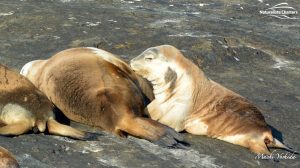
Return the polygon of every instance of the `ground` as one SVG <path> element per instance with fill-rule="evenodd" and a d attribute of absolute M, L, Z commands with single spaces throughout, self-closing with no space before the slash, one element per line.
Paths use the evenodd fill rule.
<path fill-rule="evenodd" d="M 265 10 L 283 1 L 277 0 L 262 0 L 256 1 L 234 0 L 209 0 L 205 1 L 191 0 L 148 0 L 46 0 L 42 1 L 26 0 L 0 0 L 0 62 L 15 69 L 19 70 L 26 63 L 32 60 L 49 58 L 53 54 L 66 48 L 84 46 L 94 46 L 122 56 L 126 60 L 133 58 L 149 47 L 165 44 L 172 44 L 181 50 L 185 56 L 194 61 L 212 79 L 246 97 L 262 110 L 267 122 L 273 127 L 274 134 L 290 147 L 300 151 L 300 119 L 299 115 L 300 109 L 300 19 L 281 19 L 267 15 L 260 14 L 259 10 Z M 41 167 L 75 168 L 90 167 L 235 167 L 300 167 L 300 156 L 296 154 L 296 159 L 279 159 L 278 161 L 257 159 L 255 154 L 241 147 L 203 136 L 196 136 L 184 134 L 186 140 L 191 146 L 187 149 L 168 149 L 157 146 L 147 141 L 131 137 L 125 138 L 119 138 L 103 131 L 103 136 L 97 141 L 86 142 L 55 136 L 40 134 L 28 134 L 16 137 L 0 137 L 0 145 L 10 150 L 17 158 L 21 166 L 30 168 Z M 298 10 L 298 14 L 289 17 L 300 17 L 300 5 L 298 0 L 287 0 L 290 7 Z M 100 131 L 89 127 L 73 123 L 71 124 L 86 130 Z M 274 157 L 278 154 L 286 154 L 284 150 L 275 150 Z"/>

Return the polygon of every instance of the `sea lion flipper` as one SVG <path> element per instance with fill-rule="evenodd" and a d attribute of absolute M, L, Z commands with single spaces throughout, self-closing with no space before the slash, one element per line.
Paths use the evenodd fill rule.
<path fill-rule="evenodd" d="M 47 125 L 49 133 L 58 135 L 65 136 L 76 139 L 85 140 L 97 140 L 100 134 L 86 132 L 78 130 L 69 126 L 58 123 L 57 121 L 51 118 L 47 121 Z"/>
<path fill-rule="evenodd" d="M 100 139 L 98 138 L 103 135 L 101 134 L 88 132 L 84 132 L 85 134 L 85 135 L 81 140 L 95 141 Z"/>
<path fill-rule="evenodd" d="M 284 144 L 277 139 L 275 137 L 273 143 L 265 144 L 269 147 L 276 148 L 280 148 L 292 153 L 299 155 L 300 155 L 300 152 L 296 151 L 289 147 Z"/>
<path fill-rule="evenodd" d="M 161 146 L 166 147 L 175 147 L 179 142 L 183 140 L 183 137 L 173 129 L 166 126 L 156 121 L 147 118 L 135 117 L 136 118 L 128 119 L 123 122 L 121 127 L 124 131 L 134 136 L 149 140 L 150 141 Z"/>
<path fill-rule="evenodd" d="M 32 128 L 32 127 L 29 121 L 21 121 L 23 122 L 19 122 L 11 124 L 6 125 L 2 127 L 0 127 L 0 135 L 8 136 L 15 135 L 20 135 L 27 132 L 28 131 Z"/>
<path fill-rule="evenodd" d="M 173 129 L 169 127 L 162 125 L 164 126 L 166 131 L 164 135 L 162 136 L 156 141 L 153 143 L 160 145 L 160 146 L 164 146 L 169 148 L 173 148 L 186 149 L 189 145 L 189 144 L 185 142 L 183 136 L 179 133 L 177 132 Z"/>

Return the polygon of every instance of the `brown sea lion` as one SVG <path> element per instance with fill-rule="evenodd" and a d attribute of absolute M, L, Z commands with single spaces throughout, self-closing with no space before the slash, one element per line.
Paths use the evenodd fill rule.
<path fill-rule="evenodd" d="M 145 106 L 143 92 L 151 99 L 153 98 L 152 89 L 141 77 L 137 76 L 125 62 L 116 56 L 103 50 L 95 48 L 73 48 L 59 52 L 47 60 L 39 60 L 31 62 L 25 65 L 20 73 L 24 75 L 30 80 L 43 92 L 47 95 L 50 100 L 70 119 L 74 121 L 92 126 L 99 127 L 120 136 L 128 134 L 167 146 L 171 146 L 178 143 L 176 140 L 182 140 L 181 136 L 174 130 L 151 119 L 142 117 Z"/>
<path fill-rule="evenodd" d="M 18 73 L 10 69 L 3 65 L 0 65 L 0 135 L 8 136 L 19 135 L 23 134 L 27 132 L 33 128 L 37 131 L 44 132 L 47 126 L 49 133 L 70 137 L 78 139 L 90 139 L 96 138 L 95 134 L 83 132 L 68 126 L 60 124 L 55 120 L 53 111 L 53 105 L 44 94 L 40 91 L 27 79 Z"/>
<path fill-rule="evenodd" d="M 0 168 L 18 168 L 20 167 L 17 161 L 13 155 L 7 150 L 4 148 L 0 146 Z"/>
<path fill-rule="evenodd" d="M 172 46 L 167 45 L 163 45 L 148 49 L 132 60 L 130 64 L 134 71 L 150 81 L 153 86 L 155 98 L 147 107 L 148 112 L 151 118 L 169 126 L 179 132 L 184 130 L 192 134 L 199 135 L 205 135 L 245 147 L 256 153 L 262 153 L 269 154 L 268 147 L 288 148 L 272 136 L 271 130 L 266 123 L 264 118 L 259 109 L 243 97 L 206 77 L 202 70 L 184 56 L 179 50 Z"/>

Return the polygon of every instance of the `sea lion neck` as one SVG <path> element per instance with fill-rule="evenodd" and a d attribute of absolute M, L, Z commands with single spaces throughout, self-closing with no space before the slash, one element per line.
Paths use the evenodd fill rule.
<path fill-rule="evenodd" d="M 147 107 L 151 117 L 158 120 L 162 123 L 172 127 L 177 131 L 181 131 L 185 128 L 183 124 L 185 119 L 185 118 L 181 116 L 187 116 L 192 106 L 193 92 L 193 88 L 194 82 L 191 77 L 189 73 L 177 66 L 176 68 L 169 70 L 163 75 L 164 77 L 159 79 L 155 81 L 156 83 L 152 81 L 155 98 Z M 173 116 L 171 121 L 169 118 L 171 114 Z"/>

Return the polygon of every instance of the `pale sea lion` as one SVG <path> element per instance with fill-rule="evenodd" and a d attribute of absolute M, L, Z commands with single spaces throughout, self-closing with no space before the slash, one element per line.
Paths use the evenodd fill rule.
<path fill-rule="evenodd" d="M 0 167 L 3 168 L 18 168 L 20 167 L 17 161 L 13 155 L 7 150 L 4 148 L 0 146 Z"/>
<path fill-rule="evenodd" d="M 196 65 L 186 58 L 183 55 L 179 50 L 172 46 L 167 45 L 163 45 L 148 49 L 132 60 L 130 64 L 134 71 L 150 81 L 153 86 L 155 98 L 147 107 L 148 112 L 151 118 L 169 126 L 179 132 L 184 130 L 192 134 L 199 135 L 205 135 L 245 147 L 256 153 L 261 153 L 270 154 L 268 147 L 273 147 L 289 149 L 284 145 L 272 136 L 271 130 L 266 123 L 264 118 L 259 109 L 243 97 L 236 93 L 207 78 L 201 69 L 199 69 Z"/>
<path fill-rule="evenodd" d="M 174 130 L 156 121 L 142 117 L 145 106 L 142 90 L 147 97 L 153 100 L 153 95 L 151 86 L 133 72 L 128 64 L 116 56 L 103 50 L 95 48 L 73 48 L 59 52 L 47 60 L 38 60 L 27 63 L 22 69 L 21 73 L 34 83 L 40 90 L 44 92 L 53 103 L 70 119 L 74 121 L 92 126 L 99 127 L 120 136 L 128 134 L 167 146 L 171 146 L 178 143 L 176 140 L 182 140 L 182 137 Z"/>
<path fill-rule="evenodd" d="M 44 94 L 40 91 L 27 79 L 23 76 L 16 72 L 10 69 L 5 66 L 0 64 L 0 135 L 9 136 L 20 135 L 25 133 L 34 128 L 35 132 L 36 131 L 44 132 L 48 127 L 48 132 L 54 134 L 71 137 L 78 139 L 92 139 L 96 138 L 96 135 L 91 133 L 87 133 L 59 123 L 55 120 L 53 111 L 53 105 Z"/>

